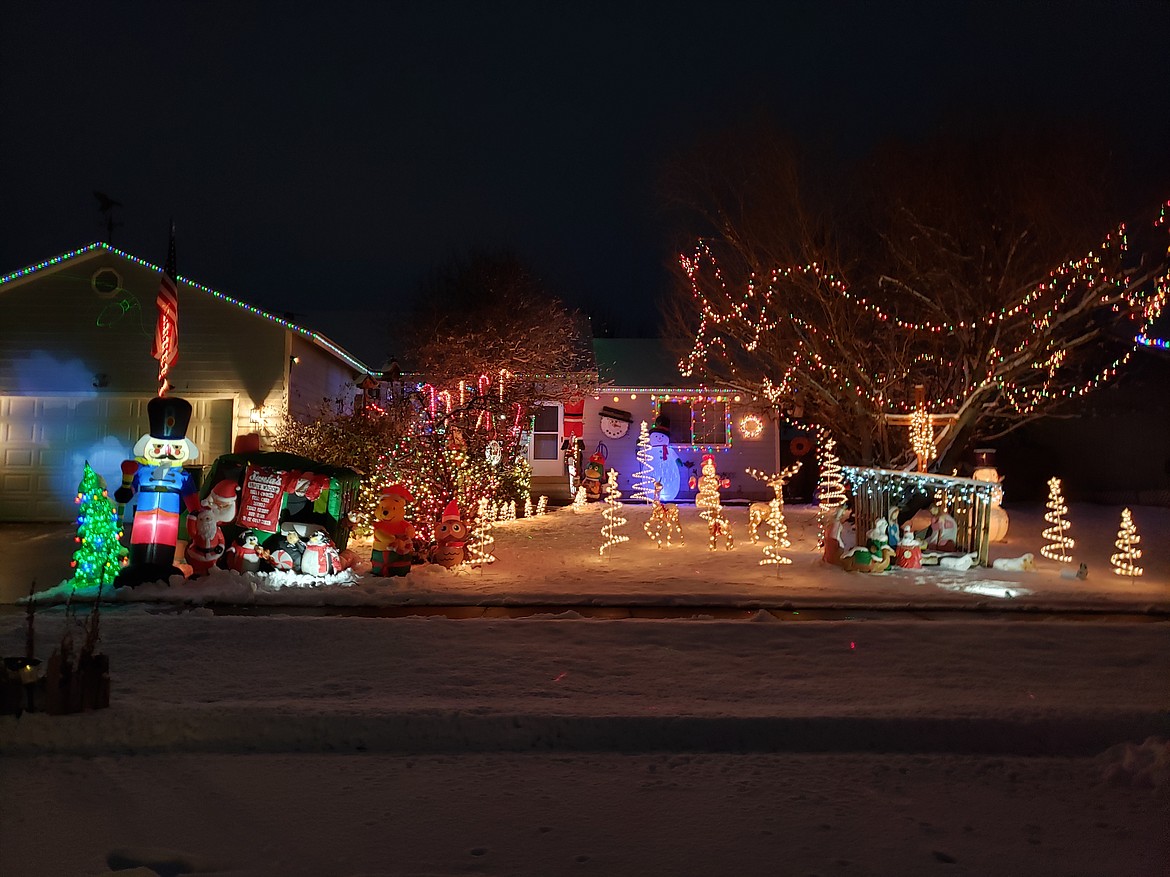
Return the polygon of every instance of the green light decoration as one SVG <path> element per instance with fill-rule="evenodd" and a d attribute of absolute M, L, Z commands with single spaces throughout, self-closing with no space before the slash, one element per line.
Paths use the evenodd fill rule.
<path fill-rule="evenodd" d="M 75 551 L 71 565 L 74 571 L 70 583 L 73 590 L 97 588 L 99 598 L 106 585 L 111 586 L 128 552 L 120 542 L 122 530 L 103 480 L 86 461 L 75 501 L 79 506 L 75 541 L 80 545 Z"/>

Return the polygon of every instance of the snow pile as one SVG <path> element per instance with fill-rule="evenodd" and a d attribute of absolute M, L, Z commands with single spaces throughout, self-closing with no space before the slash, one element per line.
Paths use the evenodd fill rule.
<path fill-rule="evenodd" d="M 1109 783 L 1164 790 L 1170 790 L 1170 739 L 1150 736 L 1142 744 L 1124 743 L 1112 747 L 1100 756 L 1099 760 L 1102 764 L 1102 779 Z"/>

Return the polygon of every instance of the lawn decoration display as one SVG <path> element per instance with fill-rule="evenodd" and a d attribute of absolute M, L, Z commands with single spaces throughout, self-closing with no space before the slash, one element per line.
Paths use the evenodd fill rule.
<path fill-rule="evenodd" d="M 957 547 L 958 525 L 956 519 L 939 504 L 935 503 L 930 506 L 930 524 L 928 529 L 916 535 L 924 539 L 925 548 L 932 551 L 945 552 L 955 551 Z M 990 529 L 987 536 L 990 541 Z M 885 525 L 884 519 L 879 519 Z"/>
<path fill-rule="evenodd" d="M 622 495 L 618 487 L 617 480 L 618 474 L 616 470 L 610 469 L 607 476 L 608 480 L 605 500 L 606 506 L 603 516 L 604 522 L 602 529 L 603 542 L 599 549 L 600 556 L 604 557 L 607 549 L 611 548 L 615 545 L 630 541 L 627 535 L 620 535 L 615 532 L 626 524 L 627 520 L 621 513 L 621 505 L 620 500 Z"/>
<path fill-rule="evenodd" d="M 605 464 L 608 454 L 604 444 L 598 443 L 596 450 L 589 458 L 586 464 L 581 485 L 585 488 L 587 501 L 592 502 L 599 501 L 602 497 L 602 485 L 606 477 L 605 470 Z"/>
<path fill-rule="evenodd" d="M 681 484 L 680 470 L 683 465 L 676 451 L 670 444 L 669 418 L 660 415 L 649 430 L 650 465 L 653 479 L 661 484 L 661 502 L 671 502 L 677 497 Z"/>
<path fill-rule="evenodd" d="M 296 525 L 291 523 L 281 524 L 281 532 L 273 536 L 265 545 L 271 565 L 278 571 L 289 572 L 300 572 L 302 567 L 302 561 L 305 551 L 305 543 L 302 539 Z"/>
<path fill-rule="evenodd" d="M 1035 571 L 1036 569 L 1034 554 L 1030 553 L 1026 553 L 1017 557 L 1009 558 L 997 558 L 992 563 L 992 568 L 999 570 L 1012 571 Z"/>
<path fill-rule="evenodd" d="M 768 505 L 768 536 L 769 542 L 765 545 L 760 565 L 776 565 L 779 573 L 778 565 L 791 564 L 791 559 L 780 553 L 791 547 L 786 524 L 783 515 L 783 485 L 800 470 L 802 464 L 797 462 L 778 473 L 769 474 L 750 468 L 746 470 L 746 474 L 753 478 L 764 482 L 773 490 L 773 498 Z M 752 543 L 756 543 L 756 533 L 755 526 L 751 528 Z"/>
<path fill-rule="evenodd" d="M 822 560 L 827 563 L 838 565 L 844 553 L 855 544 L 855 538 L 846 539 L 852 509 L 845 505 L 839 505 L 832 510 L 832 518 L 828 522 L 825 528 L 821 539 L 823 546 Z"/>
<path fill-rule="evenodd" d="M 723 514 L 718 490 L 729 485 L 729 479 L 720 479 L 717 474 L 713 454 L 705 454 L 702 461 L 702 475 L 698 479 L 692 478 L 690 485 L 693 489 L 697 485 L 699 493 L 694 503 L 700 510 L 700 517 L 707 521 L 709 537 L 708 550 L 716 550 L 721 538 L 727 551 L 734 548 L 734 539 L 730 523 Z"/>
<path fill-rule="evenodd" d="M 1062 495 L 1061 481 L 1054 477 L 1048 480 L 1049 492 L 1045 520 L 1052 526 L 1042 531 L 1042 537 L 1048 541 L 1041 549 L 1041 553 L 1044 557 L 1062 563 L 1070 563 L 1073 559 L 1069 553 L 1075 546 L 1075 541 L 1066 532 L 1072 527 L 1066 516 L 1069 510 Z"/>
<path fill-rule="evenodd" d="M 888 570 L 894 558 L 895 551 L 886 543 L 881 546 L 881 550 L 876 552 L 864 547 L 858 546 L 844 553 L 839 560 L 839 565 L 848 572 L 880 573 Z"/>
<path fill-rule="evenodd" d="M 1142 551 L 1138 546 L 1140 539 L 1129 508 L 1124 508 L 1122 512 L 1119 530 L 1115 543 L 1117 552 L 1111 556 L 1110 561 L 1113 565 L 1113 571 L 1116 575 L 1123 576 L 1137 577 L 1143 575 L 1143 569 L 1134 563 L 1142 557 Z"/>
<path fill-rule="evenodd" d="M 492 523 L 489 507 L 488 499 L 484 497 L 478 501 L 476 516 L 472 529 L 472 537 L 467 546 L 468 557 L 466 564 L 471 567 L 480 567 L 495 562 L 496 558 L 492 552 L 494 537 L 491 533 Z"/>
<path fill-rule="evenodd" d="M 995 449 L 984 448 L 975 450 L 976 467 L 971 477 L 977 480 L 990 481 L 998 486 L 992 494 L 991 520 L 989 530 L 989 537 L 992 542 L 1002 542 L 1006 540 L 1009 524 L 1009 518 L 1002 506 L 1004 495 L 1002 484 L 1004 476 L 1000 476 L 995 465 Z"/>
<path fill-rule="evenodd" d="M 168 579 L 171 575 L 182 574 L 174 565 L 181 513 L 193 511 L 199 503 L 197 484 L 183 465 L 197 458 L 199 449 L 185 436 L 192 413 L 191 403 L 178 397 L 156 397 L 147 403 L 149 431 L 140 438 L 133 448 L 133 460 L 123 462 L 123 483 L 115 493 L 115 500 L 133 511 L 128 565 L 118 574 L 118 586 Z"/>
<path fill-rule="evenodd" d="M 187 518 L 188 542 L 185 552 L 185 560 L 191 567 L 193 576 L 204 575 L 219 563 L 226 551 L 225 540 L 217 510 L 203 504 L 195 514 L 189 514 Z"/>
<path fill-rule="evenodd" d="M 834 519 L 836 510 L 845 504 L 847 497 L 843 475 L 838 456 L 834 453 L 836 442 L 831 438 L 825 438 L 820 445 L 820 470 L 816 494 L 819 505 L 818 517 L 821 530 L 821 538 L 823 542 L 825 532 Z M 823 547 L 820 542 L 817 547 Z"/>
<path fill-rule="evenodd" d="M 674 537 L 677 536 L 678 544 L 683 545 L 683 535 L 677 505 L 663 503 L 660 498 L 663 485 L 655 481 L 651 515 L 649 519 L 644 525 L 645 532 L 656 542 L 657 546 L 661 549 L 664 539 L 668 547 L 674 544 Z"/>
<path fill-rule="evenodd" d="M 205 480 L 205 494 L 200 505 L 211 509 L 230 545 L 242 529 L 251 529 L 267 552 L 279 541 L 278 537 L 295 524 L 299 540 L 303 541 L 315 529 L 324 529 L 334 545 L 343 551 L 348 543 L 360 485 L 360 475 L 351 469 L 327 465 L 301 456 L 279 452 L 252 452 L 222 455 L 215 460 Z"/>
<path fill-rule="evenodd" d="M 321 577 L 334 574 L 340 571 L 339 552 L 324 530 L 315 530 L 307 539 L 301 561 L 300 571 L 304 574 L 316 577 Z M 404 575 L 409 571 L 410 563 L 408 558 L 404 571 L 383 573 L 385 575 Z M 397 569 L 392 565 L 391 570 Z"/>
<path fill-rule="evenodd" d="M 925 566 L 947 553 L 958 557 L 974 552 L 978 565 L 989 566 L 989 532 L 993 491 L 997 485 L 987 481 L 914 472 L 855 467 L 841 467 L 853 497 L 853 514 L 857 533 L 869 534 L 878 518 L 884 518 L 891 508 L 905 509 L 925 506 L 927 497 L 932 508 L 929 526 L 915 532 L 923 547 L 922 560 Z"/>
<path fill-rule="evenodd" d="M 113 585 L 127 553 L 120 541 L 122 533 L 115 510 L 109 498 L 104 481 L 86 461 L 75 501 L 79 505 L 75 541 L 79 544 L 73 555 L 71 584 L 74 589 L 97 587 L 99 598 L 104 587 Z"/>
<path fill-rule="evenodd" d="M 759 540 L 759 527 L 768 521 L 771 515 L 771 502 L 752 502 L 749 507 L 748 530 L 750 544 L 756 544 Z"/>
<path fill-rule="evenodd" d="M 413 498 L 409 490 L 400 483 L 385 488 L 376 508 L 371 560 L 374 574 L 382 576 L 404 576 L 408 574 L 414 557 L 413 543 L 415 532 L 413 524 L 405 519 L 406 506 Z"/>
<path fill-rule="evenodd" d="M 914 535 L 911 525 L 908 521 L 904 526 L 902 533 L 895 548 L 895 563 L 899 568 L 910 569 L 918 569 L 922 567 L 922 550 L 920 544 Z"/>
<path fill-rule="evenodd" d="M 631 499 L 647 503 L 658 502 L 662 489 L 661 483 L 655 480 L 651 461 L 651 452 L 648 426 L 646 421 L 642 421 L 640 425 L 640 432 L 637 445 L 636 458 L 640 468 L 634 474 L 632 479 L 633 487 L 631 494 Z"/>
<path fill-rule="evenodd" d="M 258 537 L 253 530 L 244 530 L 239 533 L 233 543 L 227 550 L 225 557 L 225 563 L 227 568 L 239 573 L 253 573 L 261 570 L 261 551 Z"/>
<path fill-rule="evenodd" d="M 466 544 L 469 537 L 467 525 L 462 521 L 457 503 L 452 499 L 445 508 L 441 521 L 435 526 L 435 543 L 430 552 L 430 561 L 449 569 L 464 563 L 467 559 Z"/>

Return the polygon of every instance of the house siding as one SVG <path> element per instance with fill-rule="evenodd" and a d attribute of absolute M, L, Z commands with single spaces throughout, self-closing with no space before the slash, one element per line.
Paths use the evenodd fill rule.
<path fill-rule="evenodd" d="M 782 444 L 774 421 L 766 411 L 756 406 L 729 403 L 731 407 L 731 445 L 713 449 L 718 474 L 730 480 L 729 486 L 721 490 L 722 500 L 768 500 L 772 495 L 770 488 L 745 473 L 751 468 L 770 473 L 777 471 L 778 459 L 782 465 L 788 449 L 787 440 Z M 599 443 L 604 444 L 607 452 L 606 467 L 618 470 L 618 485 L 624 497 L 629 497 L 634 487 L 633 475 L 641 469 L 636 456 L 641 421 L 652 425 L 659 409 L 648 394 L 619 391 L 608 392 L 586 400 L 583 433 L 586 459 L 597 449 Z M 676 501 L 692 503 L 697 491 L 689 486 L 689 477 L 701 475 L 701 464 L 705 449 L 672 444 L 684 468 L 680 476 L 682 485 Z M 630 412 L 633 421 L 626 435 L 618 439 L 607 437 L 601 431 L 601 409 L 606 406 Z M 743 415 L 751 412 L 761 415 L 765 426 L 759 438 L 747 439 L 740 432 L 738 424 Z M 815 456 L 811 453 L 802 458 L 815 467 Z M 679 394 L 689 394 L 694 390 L 680 390 Z"/>

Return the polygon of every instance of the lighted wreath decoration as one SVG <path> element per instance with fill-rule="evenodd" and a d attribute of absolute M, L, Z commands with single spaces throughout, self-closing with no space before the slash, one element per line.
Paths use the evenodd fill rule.
<path fill-rule="evenodd" d="M 502 449 L 500 444 L 497 440 L 493 440 L 487 443 L 485 451 L 485 456 L 488 463 L 493 466 L 498 466 L 502 458 Z"/>
<path fill-rule="evenodd" d="M 758 438 L 762 435 L 764 424 L 763 419 L 758 414 L 750 413 L 743 416 L 739 422 L 739 429 L 742 436 L 747 439 L 754 439 Z"/>

